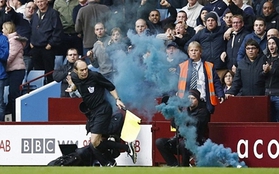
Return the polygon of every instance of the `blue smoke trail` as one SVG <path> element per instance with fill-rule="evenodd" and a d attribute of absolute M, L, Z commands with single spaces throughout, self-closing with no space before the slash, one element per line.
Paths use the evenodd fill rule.
<path fill-rule="evenodd" d="M 179 132 L 182 137 L 187 137 L 187 139 L 185 142 L 185 147 L 186 147 L 195 154 L 197 151 L 198 145 L 196 142 L 197 135 L 196 132 L 196 127 L 192 125 L 196 125 L 196 120 L 188 115 L 187 111 L 183 109 L 178 109 L 189 105 L 189 101 L 187 97 L 185 97 L 182 99 L 176 96 L 174 96 L 169 98 L 167 105 L 163 103 L 157 106 L 156 108 L 163 114 L 165 118 L 169 120 L 173 118 L 174 118 L 175 123 L 179 128 Z"/>
<path fill-rule="evenodd" d="M 191 117 L 189 117 L 186 111 L 177 109 L 190 105 L 189 104 L 188 98 L 182 99 L 174 95 L 170 97 L 167 104 L 162 103 L 159 106 L 156 99 L 164 95 L 168 95 L 172 91 L 177 91 L 178 75 L 177 73 L 170 73 L 169 68 L 173 67 L 175 63 L 177 65 L 187 57 L 184 53 L 180 53 L 175 57 L 183 57 L 176 60 L 172 64 L 168 62 L 163 41 L 151 36 L 139 36 L 130 31 L 127 34 L 134 48 L 129 53 L 119 50 L 114 52 L 111 57 L 114 63 L 114 66 L 117 71 L 113 81 L 122 100 L 124 102 L 128 109 L 147 118 L 151 121 L 154 114 L 159 111 L 168 120 L 175 118 L 175 124 L 179 126 L 178 130 L 182 136 L 187 138 L 184 146 L 194 153 L 197 161 L 197 166 L 206 166 L 217 167 L 234 166 L 232 167 L 240 166 L 245 167 L 245 162 L 238 162 L 238 157 L 236 153 L 232 153 L 230 149 L 223 148 L 223 145 L 218 145 L 213 143 L 208 139 L 203 146 L 199 146 L 196 142 L 197 135 L 195 126 L 196 120 Z"/>
<path fill-rule="evenodd" d="M 183 106 L 188 106 L 188 102 L 186 98 L 181 99 L 177 97 L 170 97 L 168 101 L 167 105 L 163 103 L 155 107 L 163 114 L 165 118 L 169 120 L 173 118 L 175 119 L 175 123 L 179 128 L 179 132 L 181 136 L 186 138 L 185 143 L 185 147 L 191 151 L 194 155 L 196 159 L 196 165 L 200 167 L 230 167 L 228 166 L 235 167 L 247 167 L 243 161 L 240 163 L 237 153 L 232 153 L 231 148 L 224 148 L 223 144 L 219 145 L 213 143 L 209 138 L 202 146 L 198 146 L 196 142 L 197 135 L 195 126 L 186 126 L 186 122 L 189 125 L 194 125 L 196 122 L 196 120 L 190 117 L 186 112 L 182 110 L 177 110 Z"/>

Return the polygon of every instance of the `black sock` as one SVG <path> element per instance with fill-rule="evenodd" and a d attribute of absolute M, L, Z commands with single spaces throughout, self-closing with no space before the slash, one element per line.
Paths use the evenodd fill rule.
<path fill-rule="evenodd" d="M 95 157 L 100 163 L 102 166 L 106 166 L 109 162 L 107 158 L 102 154 L 98 148 L 100 145 L 98 146 L 95 148 L 92 144 L 91 142 L 89 145 L 89 146 L 91 149 Z M 99 143 L 101 144 L 103 142 Z"/>
<path fill-rule="evenodd" d="M 123 150 L 127 152 L 129 151 L 129 148 L 127 144 L 117 142 L 108 140 L 104 141 L 103 140 L 104 146 L 108 149 L 114 149 Z"/>

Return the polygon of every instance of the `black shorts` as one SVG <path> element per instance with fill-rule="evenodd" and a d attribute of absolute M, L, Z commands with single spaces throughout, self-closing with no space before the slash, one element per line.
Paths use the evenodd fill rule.
<path fill-rule="evenodd" d="M 103 103 L 93 110 L 92 109 L 89 121 L 89 129 L 91 133 L 98 134 L 108 134 L 108 129 L 110 122 L 112 114 L 112 109 L 111 105 L 107 102 L 105 102 Z"/>

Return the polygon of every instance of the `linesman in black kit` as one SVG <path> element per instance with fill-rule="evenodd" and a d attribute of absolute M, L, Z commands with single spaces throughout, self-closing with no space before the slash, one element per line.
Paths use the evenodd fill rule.
<path fill-rule="evenodd" d="M 100 73 L 88 70 L 87 63 L 81 60 L 77 60 L 74 64 L 74 69 L 71 74 L 71 78 L 73 83 L 66 90 L 66 92 L 71 92 L 77 89 L 81 95 L 83 101 L 87 107 L 90 111 L 89 122 L 89 129 L 91 133 L 91 142 L 89 146 L 92 149 L 93 153 L 102 166 L 115 166 L 115 161 L 108 160 L 108 158 L 101 152 L 105 149 L 108 149 L 112 142 L 102 140 L 102 135 L 106 135 L 108 132 L 108 128 L 111 120 L 112 112 L 112 107 L 109 102 L 105 98 L 105 90 L 108 90 L 114 98 L 119 109 L 124 108 L 125 106 L 118 96 L 115 86 Z M 128 155 L 134 160 L 135 153 L 133 143 L 124 144 L 124 150 L 128 152 Z"/>

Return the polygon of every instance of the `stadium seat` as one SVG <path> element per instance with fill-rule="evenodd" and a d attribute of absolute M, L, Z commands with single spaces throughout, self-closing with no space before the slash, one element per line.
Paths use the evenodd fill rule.
<path fill-rule="evenodd" d="M 45 78 L 43 77 L 41 78 L 36 80 L 30 83 L 29 88 L 29 90 L 27 85 L 26 85 L 23 87 L 22 94 L 24 94 L 41 87 L 45 84 L 44 83 Z M 36 78 L 45 74 L 45 71 L 43 70 L 31 70 L 27 76 L 26 78 L 26 82 L 28 82 Z"/>

